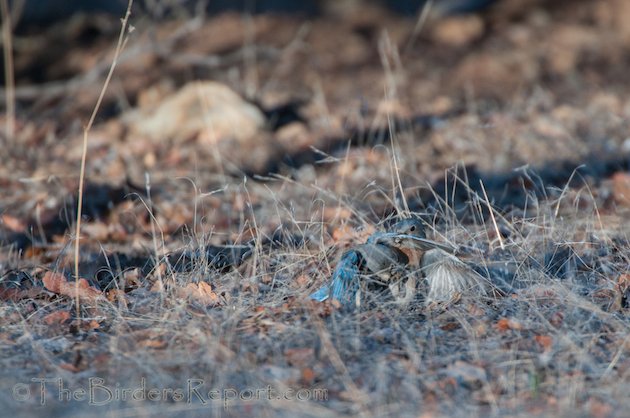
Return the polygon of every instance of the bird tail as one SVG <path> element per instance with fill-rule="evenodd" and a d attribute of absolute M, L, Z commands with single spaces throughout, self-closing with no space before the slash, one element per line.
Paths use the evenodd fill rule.
<path fill-rule="evenodd" d="M 359 266 L 359 259 L 358 255 L 353 251 L 345 254 L 340 261 L 333 274 L 331 284 L 327 284 L 309 296 L 310 298 L 320 302 L 326 300 L 330 297 L 337 300 L 345 305 L 350 304 L 354 298 L 359 288 L 358 278 Z"/>
<path fill-rule="evenodd" d="M 309 298 L 319 302 L 322 302 L 328 299 L 330 295 L 330 285 L 326 284 L 323 286 L 318 290 L 310 295 Z"/>

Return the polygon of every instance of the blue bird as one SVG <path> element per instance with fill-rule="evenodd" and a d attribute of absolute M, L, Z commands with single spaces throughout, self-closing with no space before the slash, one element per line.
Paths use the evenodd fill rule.
<path fill-rule="evenodd" d="M 317 291 L 310 295 L 311 299 L 321 302 L 327 299 L 332 295 L 332 298 L 345 302 L 350 302 L 351 297 L 358 291 L 358 280 L 355 280 L 358 276 L 360 268 L 360 258 L 359 253 L 354 249 L 343 254 L 333 274 L 331 284 L 326 284 Z"/>
<path fill-rule="evenodd" d="M 404 250 L 426 250 L 432 248 L 447 248 L 446 246 L 434 242 L 425 238 L 425 233 L 422 223 L 417 219 L 406 219 L 395 224 L 386 232 L 375 233 L 369 237 L 365 244 L 358 245 L 343 254 L 331 278 L 331 283 L 325 285 L 317 291 L 310 295 L 311 299 L 321 302 L 331 297 L 345 305 L 351 304 L 359 289 L 360 280 L 361 276 L 371 276 L 383 284 L 390 284 L 396 279 L 401 277 L 410 261 L 409 253 Z"/>
<path fill-rule="evenodd" d="M 359 280 L 361 276 L 374 276 L 383 282 L 388 282 L 393 276 L 398 274 L 408 262 L 408 258 L 402 251 L 390 246 L 368 240 L 365 244 L 361 244 L 343 254 L 332 276 L 331 285 L 326 284 L 309 298 L 322 302 L 330 297 L 339 301 L 343 304 L 350 304 L 357 293 L 359 288 Z"/>

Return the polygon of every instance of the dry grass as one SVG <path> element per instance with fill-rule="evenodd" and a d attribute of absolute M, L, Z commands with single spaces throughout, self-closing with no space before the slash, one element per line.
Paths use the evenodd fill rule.
<path fill-rule="evenodd" d="M 105 378 L 109 385 L 137 389 L 145 380 L 147 388 L 186 389 L 188 378 L 208 389 L 235 390 L 247 400 L 203 404 L 200 400 L 161 402 L 111 401 L 106 406 L 115 417 L 151 413 L 193 416 L 212 410 L 225 415 L 294 415 L 325 416 L 342 414 L 411 416 L 421 412 L 460 416 L 470 414 L 528 415 L 536 411 L 568 415 L 577 408 L 625 404 L 628 323 L 625 297 L 617 281 L 627 271 L 629 247 L 626 239 L 612 243 L 624 232 L 604 230 L 596 211 L 587 216 L 558 201 L 533 201 L 522 218 L 509 218 L 495 207 L 496 221 L 483 215 L 488 199 L 473 198 L 467 210 L 476 214 L 477 223 L 459 222 L 447 197 L 439 196 L 443 206 L 424 216 L 432 222 L 433 235 L 463 249 L 463 258 L 492 280 L 497 279 L 489 271 L 504 266 L 512 288 L 499 296 L 462 301 L 438 309 L 423 306 L 425 288 L 407 308 L 398 307 L 385 292 L 368 295 L 368 303 L 356 312 L 310 301 L 306 296 L 329 278 L 339 249 L 325 224 L 312 219 L 308 209 L 298 213 L 285 206 L 285 198 L 273 192 L 254 209 L 250 198 L 263 195 L 260 185 L 248 184 L 241 192 L 245 202 L 239 235 L 254 237 L 253 253 L 242 266 L 219 273 L 201 250 L 186 272 L 165 268 L 138 285 L 125 284 L 121 275 L 112 285 L 126 290 L 123 297 L 82 305 L 81 326 L 74 330 L 41 322 L 47 314 L 71 307 L 68 299 L 26 300 L 4 307 L 4 332 L 22 334 L 19 345 L 9 345 L 3 365 L 13 379 L 38 387 L 29 376 L 62 378 L 64 387 L 86 388 L 91 377 Z M 282 230 L 309 238 L 301 242 L 263 245 L 267 212 L 278 211 L 286 221 Z M 270 387 L 277 394 L 300 390 L 303 396 L 325 393 L 326 400 L 250 400 L 250 391 Z M 51 383 L 45 408 L 54 415 L 57 409 L 80 415 L 93 410 L 86 402 L 65 403 L 53 399 L 57 387 Z M 189 283 L 209 283 L 217 303 L 186 290 Z M 212 233 L 189 238 L 191 251 L 215 240 Z M 340 209 L 357 213 L 349 198 L 335 197 Z M 312 193 L 288 192 L 298 199 L 320 191 L 286 182 L 285 188 L 304 187 Z M 99 324 L 97 329 L 88 329 L 91 319 Z M 501 229 L 502 245 L 495 234 Z M 357 235 L 349 243 L 362 241 Z"/>

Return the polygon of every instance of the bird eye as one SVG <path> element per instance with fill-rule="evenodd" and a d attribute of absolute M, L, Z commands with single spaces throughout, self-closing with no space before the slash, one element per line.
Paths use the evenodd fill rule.
<path fill-rule="evenodd" d="M 413 224 L 410 228 L 410 231 L 413 232 L 416 230 L 416 226 L 414 225 Z"/>

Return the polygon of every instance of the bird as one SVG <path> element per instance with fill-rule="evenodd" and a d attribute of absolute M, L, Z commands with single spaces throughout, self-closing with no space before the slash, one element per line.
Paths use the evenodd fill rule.
<path fill-rule="evenodd" d="M 331 282 L 310 295 L 311 299 L 321 302 L 330 298 L 337 300 L 343 305 L 350 305 L 357 296 L 360 285 L 359 280 L 362 276 L 366 276 L 381 284 L 388 285 L 392 293 L 400 303 L 406 303 L 413 297 L 415 290 L 415 277 L 407 281 L 407 291 L 404 297 L 400 297 L 400 279 L 404 276 L 408 265 L 418 265 L 419 256 L 418 252 L 434 248 L 441 248 L 445 250 L 453 250 L 451 247 L 426 239 L 425 230 L 421 220 L 414 218 L 408 218 L 395 223 L 385 232 L 378 232 L 371 235 L 365 243 L 356 246 L 343 254 L 332 276 Z"/>
<path fill-rule="evenodd" d="M 389 244 L 406 252 L 416 259 L 411 264 L 420 270 L 428 285 L 428 290 L 425 300 L 425 305 L 429 306 L 458 300 L 463 296 L 487 296 L 487 290 L 493 288 L 487 278 L 483 277 L 457 255 L 458 249 L 448 244 L 443 244 L 427 239 L 423 232 L 419 232 L 413 228 L 422 225 L 416 220 L 408 220 L 398 225 L 397 233 L 383 240 L 387 242 L 391 240 Z M 415 293 L 415 276 L 407 281 L 407 294 L 405 298 L 397 300 L 404 302 L 411 298 Z M 389 287 L 393 294 L 397 291 Z"/>
<path fill-rule="evenodd" d="M 421 266 L 421 271 L 427 282 L 429 288 L 425 300 L 425 305 L 429 306 L 433 306 L 437 304 L 446 304 L 457 301 L 463 296 L 487 296 L 489 290 L 493 288 L 487 278 L 483 277 L 468 264 L 452 253 L 447 252 L 439 248 L 428 250 L 423 256 Z"/>
<path fill-rule="evenodd" d="M 409 261 L 406 255 L 398 249 L 376 242 L 368 242 L 358 245 L 343 254 L 332 276 L 331 283 L 325 285 L 309 297 L 320 302 L 326 300 L 330 297 L 344 305 L 351 304 L 359 289 L 359 276 L 370 276 L 384 283 L 390 281 L 391 277 L 399 274 L 400 269 Z"/>
<path fill-rule="evenodd" d="M 401 305 L 406 305 L 416 296 L 417 274 L 413 274 L 414 271 L 422 271 L 425 261 L 425 254 L 432 251 L 439 251 L 445 254 L 452 254 L 456 252 L 456 248 L 448 244 L 443 244 L 426 238 L 426 233 L 424 225 L 420 219 L 414 218 L 410 218 L 399 222 L 392 226 L 389 233 L 383 234 L 380 240 L 383 244 L 391 246 L 405 253 L 409 260 L 406 264 L 411 271 L 405 282 L 405 293 L 403 296 L 401 287 L 402 281 L 395 281 L 389 284 L 390 291 L 395 298 L 397 303 Z"/>

